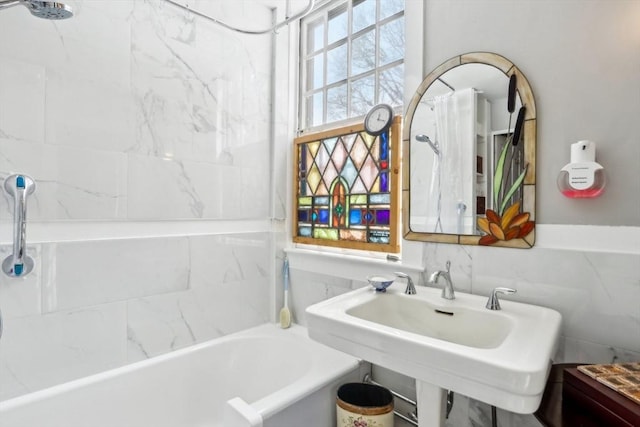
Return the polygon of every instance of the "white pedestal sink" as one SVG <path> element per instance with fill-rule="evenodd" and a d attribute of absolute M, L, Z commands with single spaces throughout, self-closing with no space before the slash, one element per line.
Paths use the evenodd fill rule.
<path fill-rule="evenodd" d="M 520 413 L 533 413 L 539 405 L 558 340 L 562 316 L 556 311 L 543 307 L 503 300 L 502 310 L 494 311 L 485 308 L 487 297 L 457 292 L 455 301 L 440 298 L 441 289 L 420 287 L 416 295 L 406 295 L 399 289 L 389 288 L 384 294 L 369 288 L 358 289 L 311 306 L 307 309 L 308 332 L 311 338 L 357 357 L 416 379 L 419 427 L 439 427 L 443 425 L 445 390 L 450 390 L 510 411 Z"/>

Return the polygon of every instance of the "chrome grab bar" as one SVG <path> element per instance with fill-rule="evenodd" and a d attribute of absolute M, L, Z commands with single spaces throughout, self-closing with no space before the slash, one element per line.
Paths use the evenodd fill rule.
<path fill-rule="evenodd" d="M 27 210 L 26 201 L 28 195 L 32 194 L 35 190 L 35 182 L 28 176 L 20 174 L 8 176 L 4 183 L 4 188 L 6 192 L 14 198 L 14 218 L 13 241 L 13 253 L 6 258 L 2 264 L 2 269 L 4 273 L 11 277 L 19 277 L 24 276 L 31 272 L 34 266 L 34 260 L 26 254 L 26 214 Z"/>

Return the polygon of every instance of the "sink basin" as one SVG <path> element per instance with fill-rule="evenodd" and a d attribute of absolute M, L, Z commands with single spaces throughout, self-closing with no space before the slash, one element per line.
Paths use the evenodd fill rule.
<path fill-rule="evenodd" d="M 416 295 L 406 295 L 399 289 L 389 288 L 384 294 L 367 287 L 344 294 L 311 306 L 307 310 L 308 331 L 311 338 L 352 355 L 411 377 L 418 381 L 456 392 L 510 411 L 521 413 L 534 413 L 539 405 L 558 340 L 562 316 L 556 310 L 502 299 L 502 310 L 492 311 L 485 308 L 487 297 L 457 292 L 454 301 L 441 298 L 441 289 L 418 287 Z"/>
<path fill-rule="evenodd" d="M 509 316 L 492 313 L 490 310 L 464 307 L 460 304 L 447 306 L 434 304 L 422 298 L 415 298 L 399 293 L 393 293 L 384 298 L 375 298 L 346 310 L 346 314 L 362 319 L 381 324 L 407 332 L 476 348 L 494 348 L 500 345 L 507 337 L 513 326 L 513 321 Z"/>

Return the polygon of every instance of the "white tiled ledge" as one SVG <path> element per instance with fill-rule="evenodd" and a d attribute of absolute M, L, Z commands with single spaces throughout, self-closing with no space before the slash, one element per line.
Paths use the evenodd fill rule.
<path fill-rule="evenodd" d="M 420 265 L 387 260 L 383 255 L 373 255 L 369 257 L 337 252 L 321 252 L 309 249 L 295 248 L 289 248 L 285 249 L 291 269 L 298 269 L 314 273 L 327 274 L 352 280 L 363 281 L 368 275 L 379 273 L 385 273 L 390 274 L 397 271 L 402 271 L 415 277 L 425 269 Z"/>
<path fill-rule="evenodd" d="M 640 227 L 626 227 L 540 224 L 536 226 L 536 241 L 534 249 L 552 249 L 629 254 L 640 254 Z M 337 250 L 318 250 L 296 247 L 285 249 L 290 261 L 291 268 L 322 274 L 328 274 L 339 277 L 362 281 L 364 277 L 374 273 L 392 273 L 396 271 L 401 271 L 411 274 L 415 279 L 418 274 L 424 271 L 424 267 L 418 263 L 402 261 L 395 262 L 386 260 L 384 255 L 373 253 L 368 256 L 359 256 Z M 422 259 L 421 255 L 405 253 L 402 255 L 408 259 Z M 527 249 L 513 249 L 521 252 Z"/>
<path fill-rule="evenodd" d="M 565 225 L 553 224 L 536 224 L 536 240 L 534 248 L 545 248 L 575 250 L 594 252 L 604 252 L 617 253 L 640 254 L 640 227 L 622 226 Z"/>
<path fill-rule="evenodd" d="M 244 233 L 280 231 L 283 226 L 281 221 L 265 220 L 178 220 L 156 221 L 70 221 L 48 222 L 28 222 L 27 227 L 27 244 L 41 243 L 81 241 L 157 237 Z M 13 232 L 13 224 L 3 221 L 0 225 L 0 244 L 12 244 Z"/>
<path fill-rule="evenodd" d="M 284 232 L 285 223 L 281 220 L 256 219 L 254 220 L 177 220 L 155 221 L 75 221 L 31 222 L 27 223 L 27 243 L 38 243 L 154 237 L 261 232 Z M 640 254 L 640 227 L 622 226 L 565 225 L 556 224 L 536 224 L 536 242 L 534 248 L 544 248 L 621 253 Z M 387 261 L 382 254 L 373 254 L 367 257 L 347 255 L 339 253 L 326 253 L 305 249 L 288 249 L 311 257 L 343 258 L 350 263 L 364 263 L 382 266 L 400 266 L 412 271 L 421 271 L 421 267 L 412 264 L 406 265 L 401 262 Z M 12 244 L 13 224 L 4 220 L 0 225 L 0 244 Z"/>

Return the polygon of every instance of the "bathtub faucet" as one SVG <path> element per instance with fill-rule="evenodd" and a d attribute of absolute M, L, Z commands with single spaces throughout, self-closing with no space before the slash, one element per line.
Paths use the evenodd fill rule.
<path fill-rule="evenodd" d="M 455 299 L 455 294 L 450 274 L 450 261 L 447 261 L 446 266 L 446 271 L 437 271 L 432 274 L 429 279 L 428 283 L 433 285 L 437 285 L 439 277 L 443 277 L 445 280 L 445 284 L 442 291 L 441 297 L 448 300 L 452 300 Z"/>

